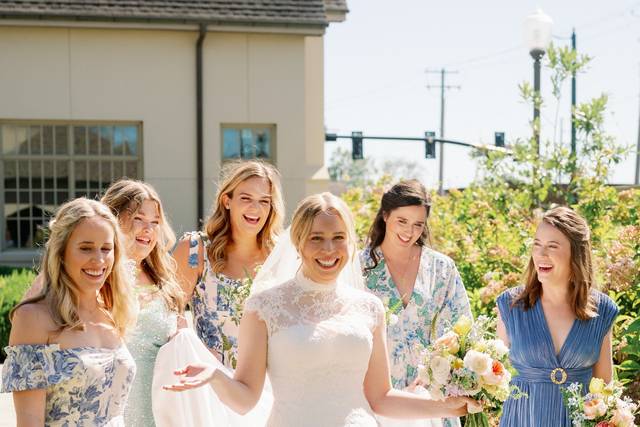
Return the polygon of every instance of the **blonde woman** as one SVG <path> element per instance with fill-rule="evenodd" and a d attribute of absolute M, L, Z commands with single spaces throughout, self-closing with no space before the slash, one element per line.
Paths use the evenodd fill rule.
<path fill-rule="evenodd" d="M 345 203 L 328 192 L 308 197 L 301 202 L 294 215 L 290 231 L 291 243 L 299 255 L 298 272 L 283 283 L 273 280 L 276 285 L 253 295 L 247 300 L 240 330 L 240 349 L 237 369 L 232 379 L 213 364 L 191 364 L 175 373 L 181 378 L 178 383 L 164 387 L 168 390 L 181 391 L 210 384 L 222 402 L 238 413 L 244 413 L 251 409 L 259 399 L 267 372 L 274 390 L 274 404 L 267 423 L 271 427 L 287 426 L 326 427 L 357 426 L 378 426 L 374 412 L 390 417 L 409 419 L 466 414 L 466 404 L 476 404 L 469 398 L 450 398 L 440 402 L 428 400 L 420 396 L 392 389 L 385 341 L 386 336 L 383 306 L 379 299 L 363 290 L 359 267 L 354 268 L 355 242 L 353 221 Z M 345 269 L 352 273 L 339 277 Z M 278 246 L 286 243 L 284 237 Z"/>
<path fill-rule="evenodd" d="M 247 161 L 228 165 L 224 168 L 222 180 L 209 217 L 202 232 L 189 233 L 181 240 L 173 254 L 177 264 L 178 279 L 192 307 L 196 332 L 205 345 L 228 367 L 234 368 L 237 360 L 237 348 L 238 326 L 241 315 L 239 311 L 247 292 L 245 280 L 253 277 L 257 266 L 263 263 L 274 245 L 274 241 L 282 226 L 284 208 L 281 193 L 279 172 L 269 164 L 257 161 Z"/>
<path fill-rule="evenodd" d="M 125 413 L 125 421 L 127 425 L 142 427 L 155 425 L 152 407 L 152 383 L 155 363 L 159 348 L 167 342 L 175 333 L 177 329 L 186 326 L 186 322 L 182 316 L 183 302 L 183 293 L 175 278 L 175 263 L 168 252 L 175 243 L 175 236 L 165 216 L 161 201 L 155 189 L 149 184 L 134 180 L 124 179 L 111 184 L 101 200 L 118 219 L 123 233 L 130 265 L 135 271 L 135 282 L 134 291 L 138 298 L 139 310 L 135 328 L 127 339 L 127 344 L 136 362 L 137 372 Z"/>
<path fill-rule="evenodd" d="M 105 206 L 96 201 L 80 198 L 62 205 L 50 225 L 50 236 L 46 244 L 41 268 L 44 286 L 40 294 L 17 305 L 11 313 L 12 328 L 3 371 L 2 392 L 13 392 L 18 426 L 45 425 L 124 426 L 123 413 L 135 372 L 135 364 L 123 342 L 123 337 L 134 320 L 135 305 L 124 263 L 124 248 L 116 219 Z"/>

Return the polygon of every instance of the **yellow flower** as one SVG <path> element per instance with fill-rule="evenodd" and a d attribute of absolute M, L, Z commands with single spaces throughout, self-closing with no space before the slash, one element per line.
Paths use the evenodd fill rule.
<path fill-rule="evenodd" d="M 460 369 L 464 367 L 464 362 L 463 360 L 459 358 L 455 358 L 452 363 L 453 369 Z"/>
<path fill-rule="evenodd" d="M 593 377 L 590 382 L 589 387 L 589 392 L 593 394 L 603 394 L 605 384 L 603 380 L 599 378 Z"/>
<path fill-rule="evenodd" d="M 453 331 L 456 333 L 460 336 L 464 336 L 470 331 L 472 324 L 472 320 L 465 316 L 461 316 L 458 320 L 453 327 Z"/>

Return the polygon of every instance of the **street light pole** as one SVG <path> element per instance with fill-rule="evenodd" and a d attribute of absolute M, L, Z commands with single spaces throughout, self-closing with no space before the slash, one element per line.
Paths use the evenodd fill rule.
<path fill-rule="evenodd" d="M 534 142 L 536 146 L 536 151 L 539 157 L 540 153 L 540 119 L 539 121 L 540 114 L 540 81 L 541 63 L 541 59 L 544 55 L 545 51 L 541 49 L 534 49 L 529 52 L 534 60 L 534 105 L 533 118 Z"/>

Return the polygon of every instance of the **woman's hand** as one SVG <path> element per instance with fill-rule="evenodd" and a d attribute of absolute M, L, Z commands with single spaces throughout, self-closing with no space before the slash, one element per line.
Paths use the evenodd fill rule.
<path fill-rule="evenodd" d="M 468 397 L 460 396 L 462 397 L 451 397 L 444 399 L 444 406 L 452 411 L 451 416 L 457 416 L 457 417 L 466 415 L 470 413 L 476 413 L 482 411 L 482 407 L 481 403 L 475 400 Z"/>
<path fill-rule="evenodd" d="M 200 387 L 210 382 L 216 370 L 216 368 L 212 365 L 199 363 L 197 364 L 189 364 L 183 369 L 174 371 L 175 375 L 179 376 L 179 382 L 174 384 L 162 386 L 164 390 L 173 391 L 182 391 Z"/>

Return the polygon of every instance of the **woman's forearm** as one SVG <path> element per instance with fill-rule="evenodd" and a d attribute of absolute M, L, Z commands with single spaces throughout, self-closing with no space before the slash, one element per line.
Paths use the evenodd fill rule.
<path fill-rule="evenodd" d="M 257 403 L 260 397 L 262 390 L 262 385 L 258 390 L 253 390 L 243 382 L 231 378 L 220 370 L 216 370 L 210 382 L 210 384 L 221 401 L 235 412 L 243 415 L 250 411 Z"/>
<path fill-rule="evenodd" d="M 374 402 L 370 402 L 372 409 L 376 414 L 390 418 L 403 419 L 438 418 L 457 416 L 463 414 L 460 409 L 455 409 L 451 408 L 443 401 L 438 401 L 432 400 L 418 394 L 392 389 L 379 398 Z"/>

